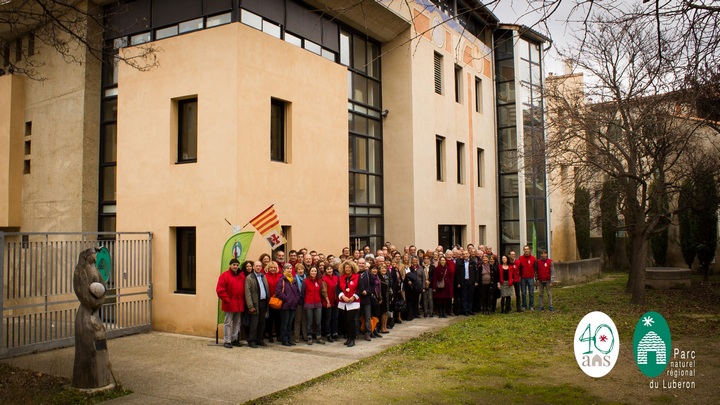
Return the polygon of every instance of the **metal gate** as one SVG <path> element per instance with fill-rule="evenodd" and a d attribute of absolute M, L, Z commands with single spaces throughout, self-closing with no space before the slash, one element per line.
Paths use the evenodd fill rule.
<path fill-rule="evenodd" d="M 79 302 L 73 291 L 73 274 L 79 255 L 83 250 L 93 247 L 105 247 L 109 250 L 112 262 L 112 270 L 107 284 L 108 290 L 105 302 L 100 310 L 100 316 L 106 327 L 108 339 L 151 330 L 152 310 L 152 232 L 110 233 L 0 233 L 0 278 L 3 284 L 0 293 L 0 311 L 2 318 L 0 325 L 0 358 L 74 345 L 74 321 Z"/>

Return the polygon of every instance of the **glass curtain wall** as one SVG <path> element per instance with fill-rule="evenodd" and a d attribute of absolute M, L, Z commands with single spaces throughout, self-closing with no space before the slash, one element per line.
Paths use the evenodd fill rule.
<path fill-rule="evenodd" d="M 373 250 L 383 245 L 383 189 L 382 142 L 380 60 L 380 45 L 363 36 L 343 30 L 340 34 L 340 63 L 348 67 L 348 83 L 347 81 L 349 138 L 348 147 L 349 169 L 349 208 L 350 246 L 357 249 L 369 244 Z"/>
<path fill-rule="evenodd" d="M 535 243 L 534 249 L 548 248 L 546 177 L 544 151 L 541 51 L 540 45 L 518 37 L 513 30 L 498 30 L 495 38 L 497 105 L 500 216 L 500 251 L 504 253 L 514 250 L 520 254 L 522 245 Z M 521 123 L 518 123 L 517 109 L 521 111 Z"/>

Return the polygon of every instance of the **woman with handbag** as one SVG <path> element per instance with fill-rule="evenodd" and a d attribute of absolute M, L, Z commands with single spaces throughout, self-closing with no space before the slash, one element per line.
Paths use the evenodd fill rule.
<path fill-rule="evenodd" d="M 322 282 L 321 294 L 323 305 L 322 313 L 323 329 L 323 334 L 328 342 L 332 342 L 338 338 L 338 309 L 337 305 L 338 295 L 338 276 L 334 275 L 334 270 L 332 266 L 326 266 Z"/>
<path fill-rule="evenodd" d="M 382 263 L 380 267 L 379 277 L 380 287 L 380 297 L 382 301 L 379 303 L 380 323 L 380 333 L 386 334 L 389 333 L 387 328 L 388 318 L 388 312 L 390 309 L 391 293 L 392 291 L 390 277 L 386 264 Z"/>
<path fill-rule="evenodd" d="M 280 309 L 269 307 L 268 310 L 268 317 L 266 321 L 265 336 L 269 340 L 270 344 L 274 342 L 276 336 L 280 342 Z M 276 262 L 270 261 L 265 268 L 267 272 L 266 277 L 269 285 L 270 297 L 270 301 L 275 295 L 276 287 L 283 275 L 278 270 L 278 266 Z"/>
<path fill-rule="evenodd" d="M 275 295 L 278 299 L 282 300 L 282 305 L 280 311 L 281 326 L 280 331 L 282 343 L 283 346 L 292 346 L 296 344 L 292 340 L 292 325 L 294 324 L 295 312 L 301 299 L 300 291 L 297 284 L 294 280 L 292 273 L 293 268 L 291 264 L 285 264 L 283 268 L 283 276 L 277 284 Z"/>
<path fill-rule="evenodd" d="M 352 261 L 348 260 L 343 263 L 341 267 L 343 271 L 339 278 L 339 282 L 340 292 L 338 296 L 338 304 L 339 310 L 344 312 L 346 324 L 346 333 L 347 339 L 345 343 L 349 348 L 355 346 L 356 332 L 356 326 L 355 321 L 357 313 L 360 307 L 360 297 L 358 294 L 359 281 L 357 264 Z"/>
<path fill-rule="evenodd" d="M 431 285 L 433 290 L 433 294 L 439 313 L 439 318 L 446 318 L 448 313 L 452 313 L 451 302 L 453 295 L 453 277 L 447 263 L 447 259 L 441 255 L 433 272 L 433 280 Z"/>

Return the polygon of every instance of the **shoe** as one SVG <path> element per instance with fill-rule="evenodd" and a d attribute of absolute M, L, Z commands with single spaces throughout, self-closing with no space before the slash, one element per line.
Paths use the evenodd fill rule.
<path fill-rule="evenodd" d="M 223 344 L 224 347 L 230 349 L 234 348 L 232 347 L 234 346 L 230 343 L 227 343 L 227 342 Z"/>
<path fill-rule="evenodd" d="M 366 341 L 370 341 L 372 340 L 370 336 L 371 336 L 370 333 L 366 333 L 365 335 L 365 339 Z"/>
<path fill-rule="evenodd" d="M 258 348 L 258 345 L 254 342 L 249 342 L 249 347 L 254 348 Z"/>
<path fill-rule="evenodd" d="M 333 343 L 335 341 L 333 340 L 331 335 L 327 335 L 329 336 L 326 336 L 325 340 L 329 343 Z"/>
<path fill-rule="evenodd" d="M 353 338 L 352 341 L 351 339 L 347 345 L 347 347 L 351 347 L 355 346 L 355 341 Z"/>
<path fill-rule="evenodd" d="M 551 305 L 549 308 L 549 311 L 554 312 L 554 309 Z"/>
<path fill-rule="evenodd" d="M 434 317 L 434 314 L 430 314 L 429 316 L 430 318 Z"/>
<path fill-rule="evenodd" d="M 300 339 L 299 337 L 296 337 L 292 340 L 296 343 L 299 343 Z"/>
<path fill-rule="evenodd" d="M 291 346 L 296 346 L 296 343 L 291 341 L 289 342 Z"/>
<path fill-rule="evenodd" d="M 530 307 L 529 310 L 529 311 L 533 312 L 531 311 L 534 311 L 534 308 L 532 307 Z"/>
<path fill-rule="evenodd" d="M 344 342 L 344 346 L 345 344 L 346 346 L 350 343 L 350 339 L 348 339 Z"/>
<path fill-rule="evenodd" d="M 293 345 L 289 342 L 282 342 L 282 346 L 292 347 L 291 346 Z"/>
<path fill-rule="evenodd" d="M 397 324 L 402 324 L 403 322 L 402 320 L 398 320 L 393 323 Z"/>
<path fill-rule="evenodd" d="M 538 309 L 538 311 L 540 311 L 544 310 L 544 307 L 543 306 L 539 306 Z"/>
<path fill-rule="evenodd" d="M 308 339 L 307 342 L 308 345 L 312 345 L 313 343 L 313 339 Z"/>
<path fill-rule="evenodd" d="M 263 341 L 261 341 L 257 343 L 258 346 L 262 346 L 264 347 L 268 345 Z"/>
<path fill-rule="evenodd" d="M 316 343 L 323 345 L 325 344 L 325 341 L 320 338 L 318 338 L 315 340 L 315 344 Z"/>
<path fill-rule="evenodd" d="M 274 339 L 275 338 L 272 337 L 268 338 L 269 343 L 274 343 Z"/>
<path fill-rule="evenodd" d="M 339 340 L 339 335 L 336 333 L 332 335 L 333 340 L 335 341 Z"/>
<path fill-rule="evenodd" d="M 242 346 L 240 342 L 238 341 L 240 340 L 233 340 L 231 343 L 232 346 L 240 347 Z"/>
<path fill-rule="evenodd" d="M 389 334 L 390 332 L 386 330 L 387 331 L 380 331 L 381 334 Z"/>
<path fill-rule="evenodd" d="M 384 336 L 380 335 L 377 331 L 374 331 L 372 335 L 373 337 L 377 338 L 381 338 Z"/>

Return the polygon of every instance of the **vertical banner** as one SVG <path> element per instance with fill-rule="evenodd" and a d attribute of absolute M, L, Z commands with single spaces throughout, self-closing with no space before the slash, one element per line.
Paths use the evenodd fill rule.
<path fill-rule="evenodd" d="M 254 231 L 247 231 L 234 234 L 227 240 L 222 250 L 222 257 L 221 261 L 220 274 L 224 271 L 228 269 L 230 260 L 234 258 L 238 260 L 241 265 L 245 260 L 251 243 L 255 233 Z M 221 324 L 224 323 L 224 314 L 221 309 L 221 302 L 219 298 L 218 301 L 217 324 Z M 239 271 L 243 271 L 242 267 Z"/>

